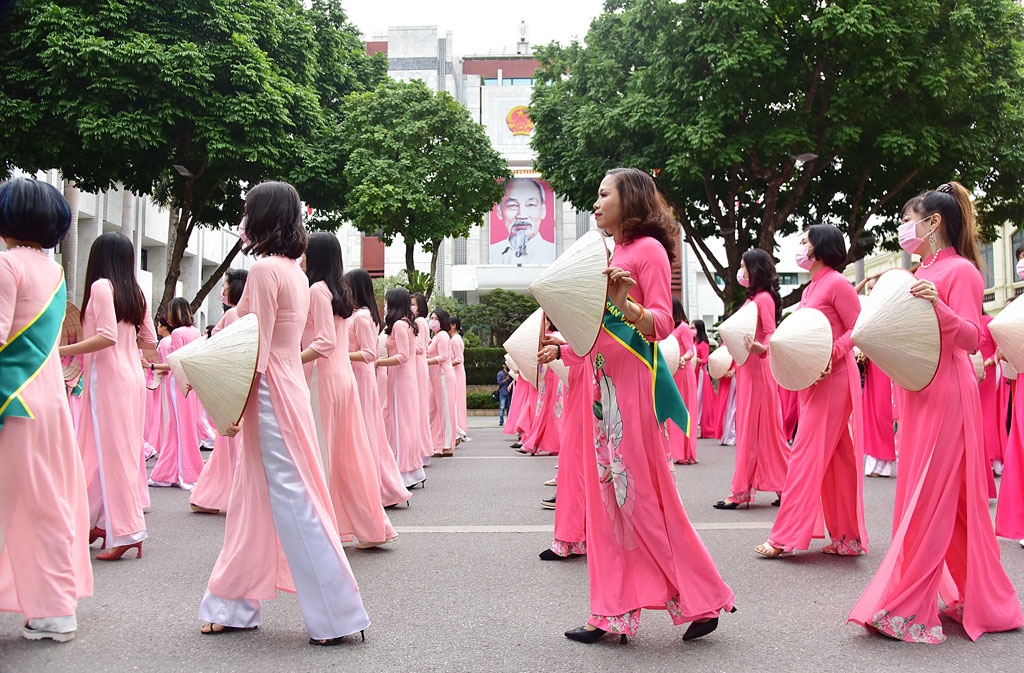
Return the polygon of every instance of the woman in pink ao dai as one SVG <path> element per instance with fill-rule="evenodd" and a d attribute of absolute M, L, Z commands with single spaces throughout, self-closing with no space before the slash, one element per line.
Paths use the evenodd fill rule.
<path fill-rule="evenodd" d="M 417 363 L 415 357 L 415 329 L 409 293 L 405 288 L 394 288 L 388 292 L 385 298 L 385 331 L 387 335 L 387 357 L 377 360 L 377 368 L 388 367 L 386 396 L 384 419 L 389 443 L 395 451 L 400 471 L 407 487 L 423 484 L 426 479 L 422 463 L 425 418 L 420 415 L 420 394 L 418 386 Z"/>
<path fill-rule="evenodd" d="M 246 196 L 246 232 L 252 253 L 263 256 L 251 267 L 237 311 L 240 318 L 252 313 L 259 317 L 260 345 L 256 379 L 247 401 L 240 426 L 231 427 L 232 434 L 245 425 L 226 521 L 224 543 L 200 605 L 201 633 L 209 635 L 234 630 L 256 628 L 262 621 L 262 601 L 276 597 L 277 590 L 294 591 L 313 645 L 335 645 L 346 635 L 362 631 L 370 624 L 337 531 L 337 523 L 319 457 L 316 429 L 301 361 L 300 342 L 309 311 L 310 296 L 308 281 L 296 262 L 305 249 L 306 237 L 302 222 L 303 207 L 296 190 L 286 183 L 266 182 L 252 188 Z"/>
<path fill-rule="evenodd" d="M 984 451 L 980 401 L 975 374 L 968 354 L 980 348 L 983 280 L 980 270 L 973 210 L 968 191 L 958 183 L 950 183 L 911 199 L 904 208 L 899 242 L 905 251 L 923 256 L 911 294 L 929 300 L 935 308 L 942 337 L 938 368 L 931 384 L 918 392 L 905 392 L 902 397 L 900 439 L 900 467 L 897 478 L 892 541 L 874 577 L 850 613 L 849 620 L 901 641 L 936 644 L 946 639 L 940 620 L 939 597 L 946 616 L 961 623 L 968 637 L 975 641 L 983 633 L 1016 629 L 1024 624 L 1018 597 L 1000 562 L 1000 552 L 989 513 L 986 480 L 990 470 Z"/>
<path fill-rule="evenodd" d="M 74 638 L 77 627 L 77 600 L 93 594 L 93 576 L 88 553 L 89 509 L 83 471 L 56 346 L 66 302 L 63 271 L 43 250 L 56 247 L 68 232 L 71 212 L 61 193 L 51 185 L 26 178 L 17 178 L 0 184 L 0 234 L 8 249 L 0 254 L 0 365 L 7 373 L 0 398 L 0 486 L 0 611 L 22 613 L 26 620 L 21 633 L 26 639 L 65 642 Z M 17 344 L 26 339 L 41 346 L 36 356 L 26 355 Z M 17 379 L 9 377 L 14 369 L 25 372 Z M 53 312 L 35 321 L 45 311 Z"/>
<path fill-rule="evenodd" d="M 455 394 L 456 380 L 451 358 L 450 318 L 447 312 L 439 308 L 430 314 L 428 325 L 434 335 L 427 348 L 427 362 L 429 369 L 430 394 L 429 399 L 430 425 L 432 432 L 432 447 L 434 455 L 453 456 L 457 439 L 456 392 Z"/>

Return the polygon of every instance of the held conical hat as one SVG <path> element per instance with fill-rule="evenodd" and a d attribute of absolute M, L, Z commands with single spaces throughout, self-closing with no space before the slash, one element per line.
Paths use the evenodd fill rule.
<path fill-rule="evenodd" d="M 865 303 L 852 331 L 852 339 L 862 352 L 898 385 L 908 391 L 915 392 L 922 390 L 930 384 L 937 371 L 941 346 L 939 326 L 935 310 L 929 301 L 911 294 L 909 289 L 918 281 L 912 274 L 904 269 L 893 269 L 881 274 Z"/>
<path fill-rule="evenodd" d="M 544 309 L 539 308 L 524 321 L 503 344 L 506 351 L 512 358 L 518 367 L 521 376 L 536 388 L 538 384 L 538 364 L 537 355 L 539 342 L 543 328 L 543 319 Z"/>
<path fill-rule="evenodd" d="M 242 415 L 256 377 L 256 369 L 261 345 L 258 319 L 255 314 L 247 314 L 207 340 L 197 340 L 198 347 L 189 350 L 180 360 L 180 366 L 210 419 L 220 433 L 225 434 L 229 424 L 237 424 Z M 173 357 L 186 349 L 182 348 L 175 352 Z"/>
<path fill-rule="evenodd" d="M 1001 364 L 1002 372 L 1002 376 L 1009 380 L 1016 380 L 1018 377 L 1018 372 L 1014 366 L 1007 361 L 1003 361 L 999 364 Z"/>
<path fill-rule="evenodd" d="M 989 324 L 989 330 L 1003 355 L 1016 371 L 1024 371 L 1024 302 L 1022 296 L 1016 298 L 996 315 Z"/>
<path fill-rule="evenodd" d="M 829 365 L 833 343 L 831 327 L 829 321 L 821 311 L 813 308 L 801 308 L 791 314 L 782 321 L 770 339 L 769 356 L 770 369 L 778 384 L 787 390 L 796 391 L 804 390 L 812 385 Z"/>
<path fill-rule="evenodd" d="M 980 352 L 976 352 L 969 355 L 974 371 L 976 378 L 980 383 L 983 380 L 985 373 L 984 359 Z"/>
<path fill-rule="evenodd" d="M 556 359 L 549 363 L 548 366 L 556 375 L 562 383 L 564 385 L 568 386 L 568 376 L 569 368 L 560 360 Z"/>
<path fill-rule="evenodd" d="M 708 370 L 711 376 L 715 379 L 721 379 L 729 370 L 733 362 L 733 360 L 727 348 L 723 346 L 718 348 L 709 355 L 708 360 Z"/>
<path fill-rule="evenodd" d="M 658 343 L 658 347 L 666 361 L 670 372 L 674 375 L 679 368 L 680 354 L 680 348 L 679 343 L 675 336 L 670 336 Z"/>
<path fill-rule="evenodd" d="M 518 380 L 519 376 L 519 371 L 518 367 L 510 355 L 507 352 L 504 356 L 505 363 L 508 367 L 510 376 L 512 376 L 513 380 Z"/>
<path fill-rule="evenodd" d="M 529 290 L 543 308 L 548 316 L 577 355 L 584 356 L 592 349 L 601 328 L 607 295 L 607 277 L 603 271 L 608 268 L 609 255 L 604 236 L 599 231 L 590 231 L 582 236 L 566 250 L 536 279 L 529 286 Z"/>
<path fill-rule="evenodd" d="M 63 346 L 75 344 L 82 340 L 83 335 L 80 310 L 70 300 L 66 305 L 65 315 L 60 336 L 59 345 Z M 68 383 L 76 383 L 81 376 L 84 356 L 78 355 L 61 358 L 64 381 Z"/>
<path fill-rule="evenodd" d="M 183 369 L 181 365 L 182 360 L 201 346 L 204 340 L 197 338 L 197 339 L 183 346 L 167 356 L 166 360 L 176 384 L 183 395 L 187 393 L 187 389 L 189 382 L 187 374 Z"/>
<path fill-rule="evenodd" d="M 744 345 L 744 336 L 749 335 L 752 339 L 756 334 L 758 311 L 756 303 L 752 301 L 742 306 L 736 313 L 719 325 L 719 333 L 725 346 L 729 349 L 729 353 L 737 365 L 743 365 L 749 357 L 749 353 Z"/>

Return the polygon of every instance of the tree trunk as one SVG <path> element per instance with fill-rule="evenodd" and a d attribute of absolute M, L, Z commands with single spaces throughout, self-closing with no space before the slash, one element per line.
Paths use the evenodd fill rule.
<path fill-rule="evenodd" d="M 443 241 L 432 241 L 433 250 L 430 265 L 430 284 L 425 294 L 425 299 L 430 300 L 436 283 L 437 265 L 440 251 Z"/>
<path fill-rule="evenodd" d="M 65 180 L 63 187 L 64 196 L 69 205 L 71 214 L 70 228 L 61 245 L 62 255 L 62 265 L 65 271 L 65 276 L 68 299 L 78 306 L 81 302 L 78 297 L 77 279 L 78 235 L 80 192 L 75 182 L 70 180 Z"/>
<path fill-rule="evenodd" d="M 414 257 L 415 243 L 416 242 L 406 236 L 404 240 L 405 248 L 405 260 L 407 276 L 411 281 L 415 271 Z"/>
<path fill-rule="evenodd" d="M 228 269 L 236 256 L 243 246 L 241 239 L 238 239 L 223 261 L 204 283 L 192 300 L 190 306 L 191 311 L 195 313 L 203 303 L 210 292 Z"/>
<path fill-rule="evenodd" d="M 183 221 L 180 210 L 172 212 L 171 221 L 169 222 L 167 264 L 163 293 L 157 308 L 156 315 L 162 314 L 171 300 L 175 297 L 176 285 L 181 273 L 180 267 L 188 241 L 187 228 L 187 223 Z"/>

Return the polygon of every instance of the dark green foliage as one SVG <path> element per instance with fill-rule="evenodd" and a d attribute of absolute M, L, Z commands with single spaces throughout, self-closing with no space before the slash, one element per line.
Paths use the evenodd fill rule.
<path fill-rule="evenodd" d="M 497 388 L 497 374 L 504 362 L 505 350 L 501 348 L 476 348 L 466 347 L 464 365 L 468 385 L 493 385 Z"/>

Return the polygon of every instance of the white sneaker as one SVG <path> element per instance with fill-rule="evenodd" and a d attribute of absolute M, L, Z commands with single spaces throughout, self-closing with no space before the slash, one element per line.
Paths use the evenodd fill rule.
<path fill-rule="evenodd" d="M 75 627 L 77 626 L 74 616 L 65 617 L 29 620 L 24 624 L 22 634 L 25 639 L 38 641 L 48 639 L 58 642 L 67 642 L 74 639 L 76 634 Z M 62 627 L 72 626 L 71 630 L 57 631 Z M 35 621 L 35 628 L 30 624 Z"/>

